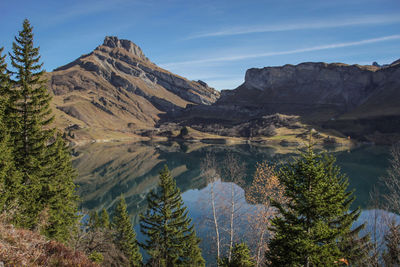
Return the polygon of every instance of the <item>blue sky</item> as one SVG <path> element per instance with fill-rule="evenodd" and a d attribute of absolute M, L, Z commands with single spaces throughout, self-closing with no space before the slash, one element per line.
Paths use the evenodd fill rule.
<path fill-rule="evenodd" d="M 103 42 L 104 36 L 112 35 L 131 40 L 140 46 L 151 61 L 173 72 L 193 80 L 201 79 L 217 89 L 233 89 L 242 83 L 247 69 L 254 67 L 277 66 L 287 64 L 296 64 L 308 61 L 341 62 L 352 64 L 371 64 L 374 60 L 381 64 L 392 62 L 400 58 L 400 0 L 267 0 L 261 1 L 243 0 L 239 1 L 199 0 L 113 0 L 75 0 L 65 1 L 43 0 L 0 0 L 0 47 L 4 46 L 9 52 L 14 36 L 20 31 L 23 18 L 28 18 L 34 27 L 35 44 L 40 46 L 45 69 L 50 71 L 57 67 L 68 63 L 83 54 L 88 53 Z"/>

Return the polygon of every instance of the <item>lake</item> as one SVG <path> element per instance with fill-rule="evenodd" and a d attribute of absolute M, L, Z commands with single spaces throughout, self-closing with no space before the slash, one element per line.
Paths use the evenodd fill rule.
<path fill-rule="evenodd" d="M 141 142 L 132 144 L 120 143 L 92 144 L 74 149 L 74 166 L 78 169 L 79 177 L 77 181 L 79 187 L 78 191 L 82 201 L 81 209 L 90 210 L 101 210 L 104 206 L 110 213 L 120 194 L 124 194 L 139 239 L 141 238 L 137 225 L 140 213 L 146 209 L 146 194 L 157 186 L 159 172 L 166 163 L 183 193 L 182 197 L 196 226 L 197 234 L 205 240 L 211 240 L 212 233 L 212 225 L 208 223 L 211 212 L 209 200 L 210 184 L 202 177 L 200 167 L 202 161 L 207 153 L 213 153 L 220 164 L 228 154 L 234 154 L 246 167 L 244 182 L 239 185 L 233 184 L 241 211 L 241 215 L 237 225 L 237 240 L 246 239 L 247 224 L 246 220 L 254 211 L 254 206 L 247 204 L 245 196 L 247 189 L 251 183 L 257 162 L 267 161 L 271 164 L 281 165 L 290 160 L 297 154 L 297 148 L 277 146 L 271 147 L 245 144 L 241 145 L 214 145 L 199 143 L 156 143 Z M 379 177 L 384 175 L 388 166 L 389 152 L 389 147 L 375 146 L 362 146 L 350 150 L 336 151 L 330 151 L 336 158 L 341 169 L 349 178 L 349 190 L 355 190 L 356 199 L 353 204 L 353 208 L 360 207 L 367 212 L 369 205 L 369 195 L 374 186 L 378 183 Z M 231 187 L 231 181 L 223 179 L 213 185 L 220 198 L 224 199 Z M 207 260 L 210 261 L 215 257 L 211 249 L 212 243 L 202 242 L 203 253 Z"/>

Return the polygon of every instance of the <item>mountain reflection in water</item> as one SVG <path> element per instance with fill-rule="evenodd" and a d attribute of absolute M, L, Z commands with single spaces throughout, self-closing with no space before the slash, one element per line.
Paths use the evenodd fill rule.
<path fill-rule="evenodd" d="M 117 199 L 122 193 L 125 197 L 128 207 L 128 211 L 132 217 L 134 223 L 138 223 L 138 214 L 146 209 L 146 194 L 157 186 L 159 172 L 166 163 L 177 181 L 178 186 L 184 194 L 184 199 L 191 202 L 189 209 L 194 217 L 197 213 L 194 201 L 207 186 L 206 180 L 202 178 L 200 168 L 201 161 L 207 153 L 214 153 L 218 162 L 222 162 L 227 153 L 232 153 L 245 163 L 247 168 L 245 182 L 242 186 L 245 192 L 252 181 L 256 163 L 264 160 L 278 165 L 283 164 L 296 155 L 297 148 L 283 147 L 271 147 L 248 145 L 208 145 L 200 143 L 141 143 L 128 144 L 120 143 L 96 144 L 75 148 L 74 166 L 78 169 L 79 176 L 77 182 L 79 186 L 78 191 L 82 201 L 82 209 L 99 210 L 104 207 L 111 212 Z M 360 206 L 364 209 L 368 207 L 369 194 L 373 187 L 377 183 L 380 176 L 384 175 L 388 165 L 389 147 L 369 146 L 354 148 L 350 151 L 332 152 L 343 172 L 349 177 L 350 189 L 355 189 L 356 200 L 353 204 L 354 207 Z"/>

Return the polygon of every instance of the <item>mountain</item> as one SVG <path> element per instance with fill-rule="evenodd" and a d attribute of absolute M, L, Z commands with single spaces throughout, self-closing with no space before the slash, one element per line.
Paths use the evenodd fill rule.
<path fill-rule="evenodd" d="M 209 107 L 199 106 L 190 107 L 184 111 L 178 119 L 183 120 L 189 125 L 202 120 L 205 124 L 214 123 L 219 123 L 223 125 L 235 125 L 276 113 L 300 116 L 301 122 L 329 129 L 334 129 L 353 137 L 375 141 L 373 136 L 383 134 L 387 137 L 394 140 L 400 140 L 400 60 L 382 67 L 370 65 L 366 66 L 341 64 L 342 63 L 303 63 L 296 65 L 286 65 L 279 67 L 254 68 L 247 70 L 244 83 L 234 90 L 222 90 L 220 98 Z"/>
<path fill-rule="evenodd" d="M 106 37 L 103 44 L 97 47 L 93 52 L 82 56 L 67 65 L 58 68 L 48 74 L 48 84 L 53 96 L 53 103 L 58 127 L 65 129 L 67 133 L 76 139 L 108 139 L 135 138 L 137 129 L 153 128 L 164 114 L 184 109 L 188 104 L 195 105 L 201 104 L 210 105 L 218 99 L 220 93 L 201 81 L 190 81 L 159 67 L 153 63 L 145 56 L 140 47 L 128 40 L 119 39 L 115 37 Z"/>
<path fill-rule="evenodd" d="M 293 136 L 282 141 L 303 142 L 307 129 L 314 127 L 320 132 L 320 141 L 331 142 L 330 136 L 341 136 L 343 142 L 349 136 L 354 139 L 383 143 L 392 143 L 400 139 L 400 60 L 381 66 L 377 64 L 363 66 L 338 63 L 307 62 L 296 65 L 287 65 L 276 67 L 254 68 L 247 70 L 244 83 L 235 89 L 219 92 L 201 81 L 190 81 L 157 66 L 146 57 L 140 47 L 128 40 L 119 39 L 115 37 L 106 37 L 103 44 L 97 47 L 94 51 L 48 73 L 48 81 L 52 94 L 57 126 L 65 131 L 71 140 L 76 143 L 97 140 L 142 140 L 154 136 L 161 136 L 165 138 L 180 138 L 179 131 L 184 125 L 194 129 L 187 139 L 210 139 L 230 137 L 241 138 L 260 137 L 259 141 L 264 142 L 277 135 Z"/>

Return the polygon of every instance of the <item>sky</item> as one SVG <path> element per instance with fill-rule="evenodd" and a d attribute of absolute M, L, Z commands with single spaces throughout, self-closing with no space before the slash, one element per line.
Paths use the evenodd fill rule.
<path fill-rule="evenodd" d="M 103 42 L 105 36 L 116 36 L 121 39 L 128 39 L 139 45 L 150 60 L 163 68 L 192 80 L 203 80 L 216 89 L 233 89 L 243 83 L 246 69 L 306 62 L 341 62 L 351 64 L 371 64 L 375 61 L 381 64 L 390 63 L 400 58 L 400 0 L 241 0 L 199 0 L 71 0 L 67 1 L 41 0 L 0 0 L 0 47 L 5 47 L 6 52 L 11 50 L 13 39 L 21 29 L 23 20 L 28 17 L 34 28 L 34 44 L 39 47 L 45 69 L 49 71 L 66 64 L 85 54 L 89 53 Z"/>

